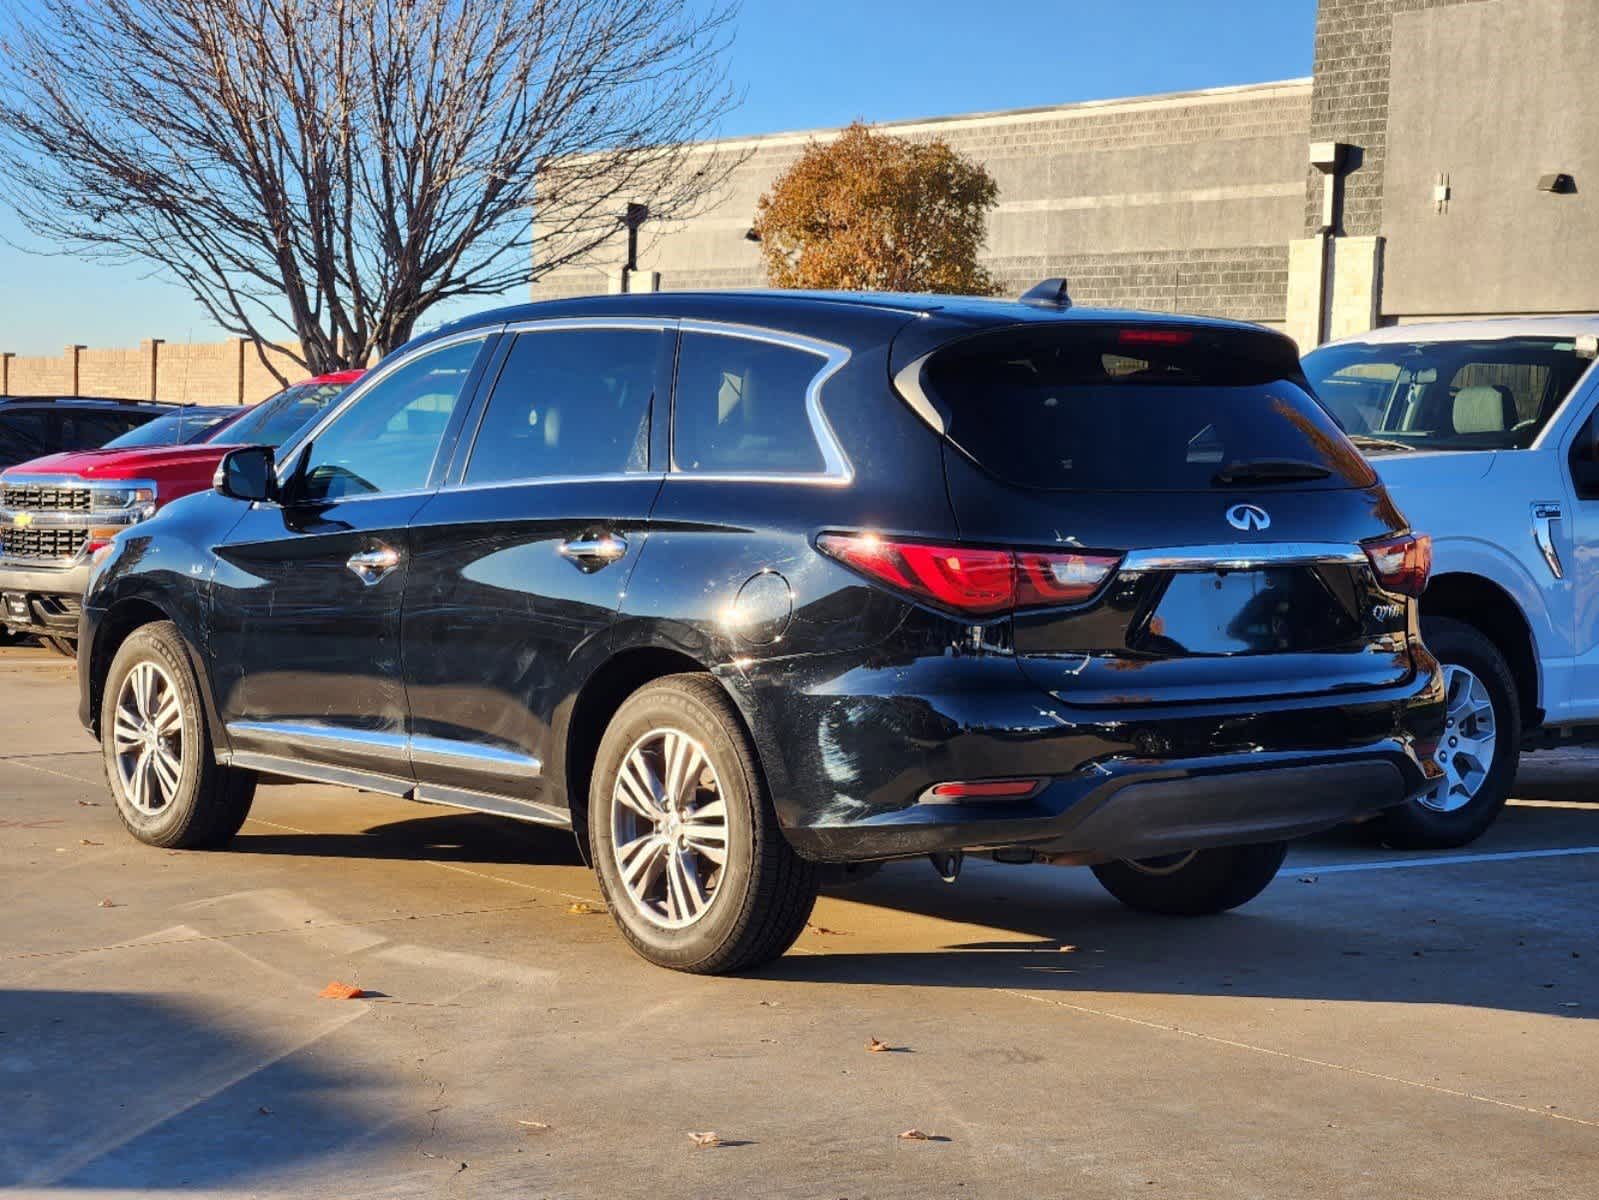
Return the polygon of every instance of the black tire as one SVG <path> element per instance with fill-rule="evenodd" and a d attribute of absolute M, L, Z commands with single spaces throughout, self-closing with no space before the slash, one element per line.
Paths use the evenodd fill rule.
<path fill-rule="evenodd" d="M 62 656 L 75 659 L 77 654 L 77 644 L 75 639 L 48 635 L 42 635 L 38 638 L 42 644 Z"/>
<path fill-rule="evenodd" d="M 1258 896 L 1274 879 L 1288 849 L 1285 842 L 1268 843 L 1201 850 L 1138 861 L 1120 860 L 1091 867 L 1104 888 L 1128 907 L 1142 912 L 1182 916 L 1212 915 L 1237 907 Z"/>
<path fill-rule="evenodd" d="M 205 711 L 181 636 L 169 621 L 142 626 L 124 641 L 113 660 L 102 689 L 101 716 L 102 758 L 108 784 L 124 827 L 139 841 L 164 848 L 207 849 L 224 846 L 238 831 L 249 813 L 257 780 L 253 772 L 225 767 L 214 759 Z M 165 710 L 168 686 L 177 701 L 176 727 L 181 727 L 175 788 L 161 803 L 138 804 L 124 780 L 124 756 L 118 753 L 118 705 L 134 702 L 123 694 L 129 678 L 141 664 L 151 664 L 158 672 L 162 685 L 160 709 Z"/>
<path fill-rule="evenodd" d="M 674 675 L 651 682 L 625 699 L 601 739 L 592 775 L 588 820 L 591 854 L 607 904 L 622 934 L 642 957 L 660 966 L 691 973 L 716 974 L 747 970 L 781 956 L 802 932 L 818 892 L 818 869 L 795 853 L 782 833 L 753 748 L 731 702 L 713 679 L 697 675 Z M 649 753 L 664 733 L 692 738 L 710 770 L 694 767 L 694 787 L 684 793 L 683 811 L 721 799 L 725 815 L 725 861 L 719 867 L 696 858 L 694 893 L 710 898 L 686 927 L 669 928 L 657 923 L 669 917 L 651 907 L 648 895 L 637 899 L 624 883 L 616 852 L 615 822 L 646 824 L 631 811 L 615 809 L 619 775 L 631 752 Z M 665 889 L 675 851 L 665 850 L 638 876 L 642 882 Z M 699 871 L 710 867 L 702 890 Z M 654 774 L 657 784 L 667 772 Z"/>
<path fill-rule="evenodd" d="M 1517 688 L 1504 656 L 1484 634 L 1465 622 L 1443 617 L 1422 618 L 1423 639 L 1429 650 L 1446 667 L 1461 666 L 1482 682 L 1492 705 L 1496 736 L 1491 764 L 1469 801 L 1452 811 L 1441 811 L 1416 797 L 1388 811 L 1361 828 L 1391 847 L 1402 849 L 1437 849 L 1461 847 L 1477 839 L 1494 823 L 1512 792 L 1519 761 L 1522 728 Z M 1446 728 L 1439 752 L 1448 754 L 1452 727 Z"/>

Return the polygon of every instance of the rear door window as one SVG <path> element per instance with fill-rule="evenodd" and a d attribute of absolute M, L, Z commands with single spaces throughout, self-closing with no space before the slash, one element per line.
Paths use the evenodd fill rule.
<path fill-rule="evenodd" d="M 827 467 L 808 416 L 808 390 L 829 361 L 822 353 L 736 335 L 686 331 L 681 340 L 674 405 L 673 462 L 676 471 L 697 473 L 816 474 Z"/>
<path fill-rule="evenodd" d="M 606 475 L 646 469 L 651 401 L 666 332 L 647 329 L 592 328 L 524 332 L 517 337 L 495 384 L 473 446 L 463 482 L 474 484 L 528 479 Z"/>
<path fill-rule="evenodd" d="M 62 423 L 61 450 L 98 449 L 113 439 L 140 427 L 150 420 L 150 416 L 140 413 L 85 410 L 66 410 L 61 413 Z"/>
<path fill-rule="evenodd" d="M 57 447 L 50 445 L 48 416 L 43 410 L 0 410 L 0 467 L 15 465 L 49 453 Z"/>
<path fill-rule="evenodd" d="M 1038 489 L 1085 491 L 1194 491 L 1262 483 L 1291 488 L 1369 487 L 1375 476 L 1332 419 L 1303 388 L 1291 347 L 1267 331 L 1072 324 L 1054 327 L 1025 327 L 969 337 L 932 354 L 924 368 L 921 385 L 945 417 L 949 439 L 991 473 L 1011 483 Z"/>

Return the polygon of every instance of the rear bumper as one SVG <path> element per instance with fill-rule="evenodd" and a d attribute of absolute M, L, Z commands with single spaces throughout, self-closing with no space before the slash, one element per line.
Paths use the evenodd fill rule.
<path fill-rule="evenodd" d="M 1386 688 L 1248 701 L 1084 708 L 1064 705 L 1028 682 L 1012 658 L 951 654 L 854 666 L 817 659 L 753 666 L 727 681 L 751 722 L 784 832 L 801 855 L 821 861 L 867 861 L 945 851 L 1021 847 L 1082 862 L 1149 856 L 1194 848 L 1288 839 L 1373 815 L 1423 790 L 1428 778 L 1422 760 L 1443 729 L 1443 686 L 1435 662 L 1418 650 L 1417 668 L 1408 682 Z M 1042 780 L 1036 793 L 1023 800 L 941 800 L 928 794 L 935 783 L 1003 779 Z"/>
<path fill-rule="evenodd" d="M 1050 783 L 1039 795 L 1022 803 L 942 805 L 920 803 L 845 825 L 815 825 L 788 829 L 789 839 L 804 856 L 827 862 L 887 858 L 956 850 L 1030 849 L 1043 856 L 1084 863 L 1146 857 L 1208 847 L 1287 840 L 1374 815 L 1422 789 L 1425 781 L 1419 760 L 1398 740 L 1313 760 L 1297 755 L 1280 756 L 1272 765 L 1253 755 L 1174 762 L 1110 762 Z"/>
<path fill-rule="evenodd" d="M 27 564 L 13 560 L 0 560 L 0 623 L 13 631 L 71 637 L 76 637 L 82 596 L 86 590 L 92 564 L 85 560 L 63 568 L 53 568 Z"/>

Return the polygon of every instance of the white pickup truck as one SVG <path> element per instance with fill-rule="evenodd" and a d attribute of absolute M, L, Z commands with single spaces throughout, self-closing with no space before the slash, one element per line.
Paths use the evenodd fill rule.
<path fill-rule="evenodd" d="M 1304 357 L 1305 374 L 1318 395 L 1373 463 L 1413 528 L 1433 537 L 1433 575 L 1421 603 L 1423 639 L 1447 669 L 1448 725 L 1438 751 L 1445 774 L 1438 785 L 1382 824 L 1389 843 L 1416 848 L 1463 845 L 1493 822 L 1511 791 L 1520 752 L 1599 734 L 1599 410 L 1599 317 L 1539 317 L 1393 326 L 1323 346 Z"/>

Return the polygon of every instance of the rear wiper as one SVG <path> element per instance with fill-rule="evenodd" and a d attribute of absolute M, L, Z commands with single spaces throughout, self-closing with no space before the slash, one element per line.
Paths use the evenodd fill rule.
<path fill-rule="evenodd" d="M 1245 483 L 1267 483 L 1328 478 L 1333 473 L 1329 468 L 1315 463 L 1292 459 L 1257 459 L 1253 460 L 1236 460 L 1226 465 L 1213 476 L 1213 484 L 1226 485 Z"/>
<path fill-rule="evenodd" d="M 1390 450 L 1407 452 L 1417 448 L 1411 444 L 1378 437 L 1367 434 L 1349 434 L 1350 439 L 1359 449 Z"/>

